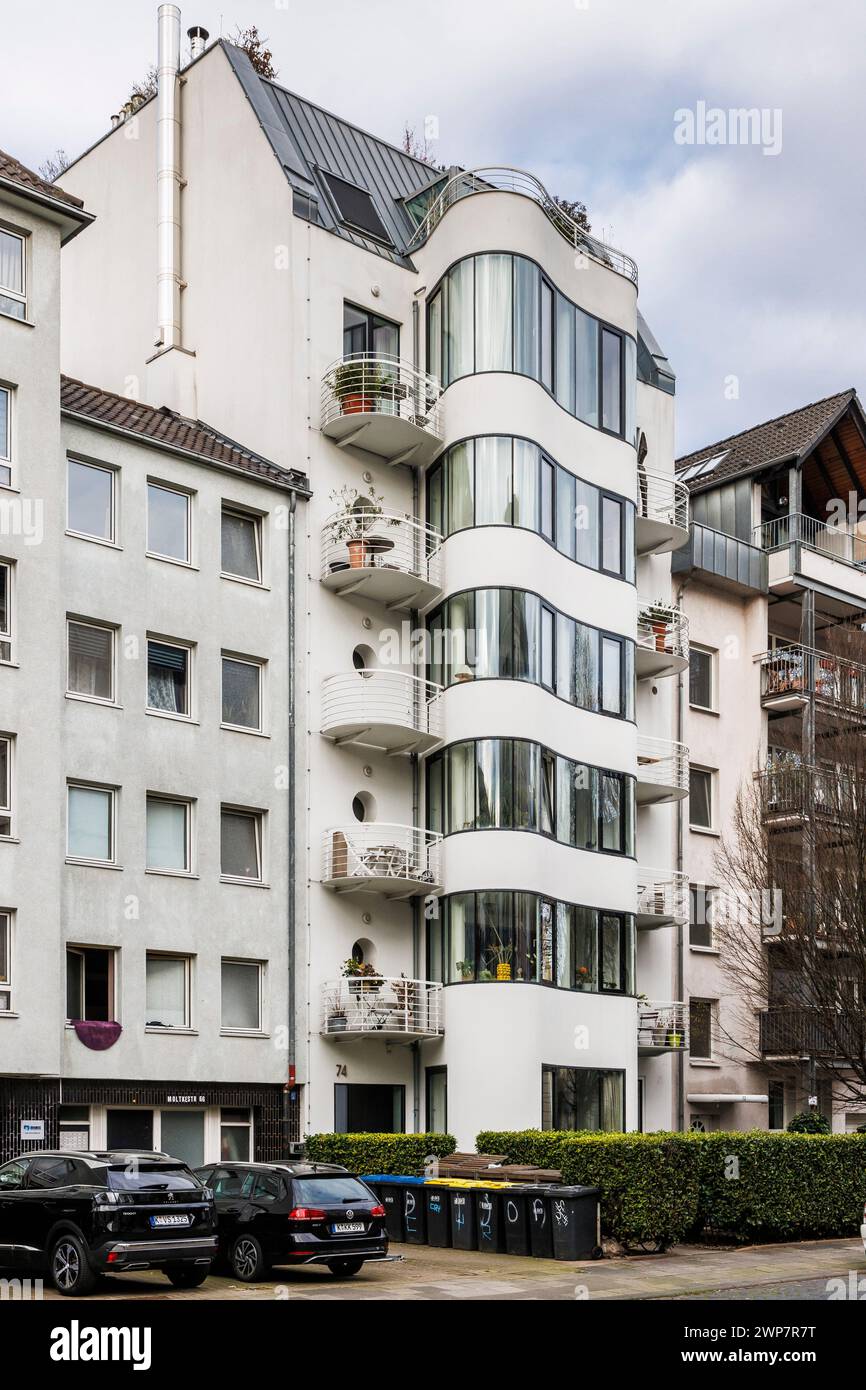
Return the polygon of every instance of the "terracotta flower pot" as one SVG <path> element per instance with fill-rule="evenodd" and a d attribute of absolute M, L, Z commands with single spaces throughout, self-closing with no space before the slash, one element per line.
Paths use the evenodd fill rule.
<path fill-rule="evenodd" d="M 372 409 L 372 403 L 369 397 L 357 393 L 344 396 L 341 401 L 341 408 L 342 414 L 365 413 L 370 413 Z"/>
<path fill-rule="evenodd" d="M 655 637 L 655 645 L 657 652 L 665 652 L 667 649 L 666 641 L 667 635 L 667 624 L 664 622 L 653 622 L 652 626 Z"/>
<path fill-rule="evenodd" d="M 364 539 L 356 539 L 347 542 L 347 547 L 349 554 L 351 568 L 359 568 L 365 566 L 366 558 L 366 551 Z"/>

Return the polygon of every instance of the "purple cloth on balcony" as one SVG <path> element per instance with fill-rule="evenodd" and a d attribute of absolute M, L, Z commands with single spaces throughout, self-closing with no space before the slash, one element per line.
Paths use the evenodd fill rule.
<path fill-rule="evenodd" d="M 86 1046 L 92 1050 L 102 1051 L 112 1047 L 121 1034 L 122 1026 L 116 1021 L 100 1021 L 72 1020 L 72 1024 L 78 1038 Z"/>

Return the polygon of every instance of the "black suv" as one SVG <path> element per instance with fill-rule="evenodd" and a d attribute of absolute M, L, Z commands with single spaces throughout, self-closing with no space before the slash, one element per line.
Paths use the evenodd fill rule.
<path fill-rule="evenodd" d="M 0 1167 L 0 1267 L 47 1271 L 60 1294 L 80 1297 L 91 1291 L 99 1274 L 156 1268 L 163 1270 L 173 1285 L 182 1288 L 195 1288 L 205 1280 L 218 1250 L 213 1196 L 185 1164 L 162 1153 L 130 1151 L 88 1152 L 59 1150 L 31 1152 Z"/>
<path fill-rule="evenodd" d="M 366 1260 L 386 1260 L 388 1249 L 384 1208 L 375 1194 L 357 1177 L 334 1165 L 293 1163 L 225 1163 L 196 1169 L 199 1179 L 214 1191 L 217 1212 L 220 1252 L 237 1278 L 249 1282 L 265 1277 L 273 1265 L 324 1263 L 334 1275 L 345 1277 L 356 1274 Z"/>

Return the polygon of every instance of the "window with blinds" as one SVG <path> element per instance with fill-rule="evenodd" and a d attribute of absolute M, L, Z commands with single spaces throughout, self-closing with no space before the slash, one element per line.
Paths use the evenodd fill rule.
<path fill-rule="evenodd" d="M 113 661 L 114 630 L 108 627 L 69 619 L 67 626 L 68 648 L 67 675 L 67 693 L 110 702 L 114 700 Z"/>

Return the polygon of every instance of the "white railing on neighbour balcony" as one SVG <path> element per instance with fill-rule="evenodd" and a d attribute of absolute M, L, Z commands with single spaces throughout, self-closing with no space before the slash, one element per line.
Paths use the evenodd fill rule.
<path fill-rule="evenodd" d="M 761 524 L 754 529 L 755 545 L 766 551 L 778 550 L 796 542 L 839 561 L 859 568 L 866 566 L 866 534 L 840 525 L 833 525 L 801 513 L 792 513 Z"/>
<path fill-rule="evenodd" d="M 684 1051 L 687 1046 L 685 1005 L 681 1002 L 664 1002 L 645 1000 L 638 1000 L 638 1046 L 657 1050 Z"/>
<path fill-rule="evenodd" d="M 408 1037 L 427 1037 L 439 1035 L 443 1030 L 442 987 L 440 983 L 404 978 L 406 977 L 347 977 L 325 983 L 322 988 L 321 1032 L 329 1036 L 354 1035 L 402 1035 Z"/>
<path fill-rule="evenodd" d="M 442 720 L 441 686 L 402 671 L 385 669 L 367 669 L 332 675 L 324 680 L 322 688 L 322 732 L 355 724 L 367 726 L 389 726 L 437 738 L 441 736 Z"/>
<path fill-rule="evenodd" d="M 637 742 L 638 781 L 664 787 L 687 791 L 689 787 L 689 751 L 685 744 L 675 741 L 647 736 L 638 734 Z"/>
<path fill-rule="evenodd" d="M 686 484 L 678 480 L 671 474 L 662 474 L 638 468 L 637 477 L 637 520 L 654 521 L 688 530 L 689 520 L 689 492 Z"/>
<path fill-rule="evenodd" d="M 436 885 L 440 882 L 440 851 L 442 836 L 419 828 L 378 822 L 372 822 L 330 829 L 324 832 L 322 844 L 322 877 L 325 882 L 351 880 L 362 884 L 366 880 L 392 883 L 396 888 L 402 883 L 416 883 Z"/>
<path fill-rule="evenodd" d="M 344 357 L 332 363 L 323 377 L 321 393 L 321 421 L 323 429 L 339 417 L 372 414 L 403 419 L 440 440 L 442 436 L 441 398 L 442 388 L 437 379 L 416 369 L 411 363 L 397 357 L 372 353 L 360 353 Z"/>
<path fill-rule="evenodd" d="M 761 692 L 763 700 L 785 696 L 814 694 L 819 699 L 838 708 L 856 712 L 866 712 L 866 665 L 823 651 L 800 644 L 793 645 L 760 653 L 755 659 L 761 666 Z"/>
<path fill-rule="evenodd" d="M 686 873 L 675 870 L 664 870 L 639 867 L 637 873 L 638 913 L 644 916 L 654 916 L 684 922 L 688 919 L 689 900 L 688 895 L 689 881 Z"/>
<path fill-rule="evenodd" d="M 689 659 L 689 620 L 678 607 L 660 602 L 651 602 L 638 598 L 637 645 L 660 653 Z"/>
<path fill-rule="evenodd" d="M 444 538 L 434 528 L 418 523 L 405 514 L 361 510 L 350 513 L 338 512 L 328 518 L 322 529 L 322 575 L 326 577 L 338 570 L 388 569 L 420 579 L 436 586 L 441 586 L 441 548 Z"/>
<path fill-rule="evenodd" d="M 549 193 L 537 177 L 527 171 L 507 166 L 491 166 L 459 172 L 451 177 L 433 203 L 408 243 L 408 250 L 426 241 L 449 209 L 467 196 L 498 192 L 514 193 L 529 198 L 539 206 L 559 233 L 572 247 L 629 279 L 636 285 L 638 281 L 638 269 L 635 261 L 623 252 L 590 235 Z"/>

